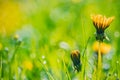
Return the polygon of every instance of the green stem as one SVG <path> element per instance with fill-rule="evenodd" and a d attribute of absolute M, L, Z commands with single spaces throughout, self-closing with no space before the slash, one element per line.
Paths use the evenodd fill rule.
<path fill-rule="evenodd" d="M 102 56 L 100 48 L 101 46 L 101 42 L 99 40 L 99 44 L 98 55 L 98 71 L 97 76 L 97 80 L 100 80 L 101 76 L 102 66 Z"/>
<path fill-rule="evenodd" d="M 64 66 L 68 79 L 69 80 L 71 80 L 70 74 L 69 73 L 64 60 L 63 58 L 63 62 Z"/>
<path fill-rule="evenodd" d="M 15 45 L 15 50 L 14 50 L 12 58 L 8 61 L 9 69 L 9 79 L 11 80 L 12 78 L 12 74 L 14 74 L 10 71 L 12 71 L 12 67 L 10 66 L 12 66 L 12 62 L 13 62 L 15 58 L 15 54 L 16 54 L 18 50 L 20 45 Z M 17 74 L 19 73 L 17 72 L 16 73 L 16 77 L 18 78 Z M 17 67 L 17 64 L 14 65 Z M 15 70 L 17 71 L 17 69 Z"/>
<path fill-rule="evenodd" d="M 85 53 L 90 39 L 90 37 L 89 37 L 85 46 L 82 57 L 83 57 L 83 64 L 84 62 L 83 69 L 83 79 L 87 78 L 86 77 L 86 67 L 87 57 Z"/>
<path fill-rule="evenodd" d="M 43 68 L 47 74 L 50 80 L 56 80 L 54 78 L 49 72 L 47 68 L 42 62 L 39 58 L 38 60 L 41 64 Z"/>
<path fill-rule="evenodd" d="M 85 48 L 83 52 L 83 58 L 85 56 L 85 52 L 87 48 L 90 38 L 91 37 L 89 37 L 85 46 Z"/>

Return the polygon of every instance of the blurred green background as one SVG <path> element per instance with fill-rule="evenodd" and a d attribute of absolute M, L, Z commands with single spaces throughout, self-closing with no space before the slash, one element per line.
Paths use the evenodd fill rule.
<path fill-rule="evenodd" d="M 110 40 L 109 41 L 105 40 L 105 42 L 111 45 L 112 47 L 111 51 L 103 57 L 103 70 L 104 74 L 103 75 L 102 80 L 106 79 L 107 80 L 115 80 L 120 78 L 120 69 L 119 71 L 120 63 L 120 27 L 119 29 L 120 23 L 120 0 L 0 0 L 0 56 L 1 56 L 0 60 L 1 64 L 0 71 L 1 79 L 4 80 L 60 80 L 85 80 L 84 73 L 86 76 L 86 80 L 94 80 L 95 73 L 94 75 L 93 70 L 94 64 L 93 65 L 94 60 L 93 57 L 95 53 L 92 49 L 92 46 L 95 40 L 95 29 L 91 20 L 90 15 L 95 14 L 101 14 L 107 17 L 115 16 L 115 20 L 111 23 L 110 27 L 106 30 L 106 34 Z M 80 51 L 81 55 L 83 55 L 84 49 L 86 56 L 86 62 L 84 62 L 84 58 L 80 57 L 83 65 L 83 68 L 81 72 L 77 73 L 74 71 L 72 62 L 70 58 L 70 54 L 72 50 L 76 50 L 76 49 Z M 89 43 L 86 50 L 85 49 L 85 46 L 89 37 L 90 37 Z"/>

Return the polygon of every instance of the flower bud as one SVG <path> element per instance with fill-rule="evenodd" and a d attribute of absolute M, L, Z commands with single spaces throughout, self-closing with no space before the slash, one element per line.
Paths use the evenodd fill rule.
<path fill-rule="evenodd" d="M 71 52 L 71 59 L 73 63 L 75 70 L 77 70 L 79 72 L 81 69 L 81 65 L 80 56 L 80 52 L 77 50 L 75 50 Z"/>

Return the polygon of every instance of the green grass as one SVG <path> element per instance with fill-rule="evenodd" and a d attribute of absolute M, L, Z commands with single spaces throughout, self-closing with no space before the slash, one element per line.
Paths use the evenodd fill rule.
<path fill-rule="evenodd" d="M 109 37 L 110 41 L 105 40 L 105 43 L 109 43 L 112 47 L 111 51 L 107 54 L 103 56 L 103 62 L 102 60 L 103 65 L 101 77 L 101 80 L 113 80 L 120 79 L 120 69 L 119 71 L 120 63 L 120 32 L 119 28 L 120 14 L 120 10 L 119 6 L 120 2 L 119 0 L 98 0 L 94 1 L 90 0 L 82 0 L 75 2 L 72 0 L 46 0 L 48 1 L 40 0 L 31 0 L 26 1 L 22 0 L 16 1 L 8 1 L 0 0 L 0 8 L 2 9 L 0 12 L 0 17 L 4 17 L 0 19 L 0 56 L 0 76 L 2 80 L 13 80 L 11 79 L 20 80 L 75 80 L 89 80 L 96 80 L 96 74 L 97 70 L 96 67 L 97 61 L 96 54 L 93 50 L 92 46 L 95 41 L 95 29 L 93 25 L 92 21 L 90 17 L 91 14 L 100 14 L 104 15 L 108 17 L 115 16 L 115 20 L 111 23 L 110 27 L 106 31 L 106 35 Z M 70 59 L 70 55 L 72 50 L 79 50 L 81 55 L 82 69 L 79 73 L 74 70 L 72 60 Z M 18 5 L 21 16 L 17 15 L 16 8 L 11 6 L 14 4 Z M 19 36 L 16 41 L 14 38 L 16 33 Z M 2 14 L 7 14 L 7 17 Z M 11 11 L 15 11 L 12 14 Z M 14 24 L 18 22 L 20 24 Z M 10 24 L 13 24 L 11 28 Z M 12 17 L 15 15 L 17 17 Z M 9 5 L 6 4 L 9 3 Z"/>

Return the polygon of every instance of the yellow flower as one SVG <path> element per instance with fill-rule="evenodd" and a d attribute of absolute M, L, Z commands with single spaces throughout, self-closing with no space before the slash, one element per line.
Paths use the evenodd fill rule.
<path fill-rule="evenodd" d="M 101 42 L 100 47 L 101 54 L 105 54 L 109 53 L 111 49 L 111 45 L 110 44 L 102 43 Z M 93 50 L 98 53 L 99 47 L 99 42 L 95 41 L 97 42 L 94 42 L 93 46 Z"/>
<path fill-rule="evenodd" d="M 91 18 L 93 21 L 93 23 L 96 29 L 100 29 L 105 30 L 108 26 L 109 28 L 110 23 L 114 20 L 114 17 L 105 18 L 107 17 L 100 15 L 92 15 Z"/>
<path fill-rule="evenodd" d="M 28 60 L 25 60 L 23 63 L 23 68 L 28 70 L 32 70 L 33 66 L 32 62 Z"/>
<path fill-rule="evenodd" d="M 105 39 L 104 31 L 108 26 L 109 28 L 109 26 L 114 19 L 114 17 L 105 18 L 107 17 L 100 15 L 92 15 L 91 18 L 96 29 L 97 36 L 96 37 L 97 40 L 103 41 L 104 37 Z"/>
<path fill-rule="evenodd" d="M 80 56 L 80 52 L 77 50 L 75 50 L 71 52 L 71 59 L 74 65 L 75 70 L 79 71 L 78 72 L 82 69 L 81 68 Z"/>

